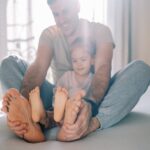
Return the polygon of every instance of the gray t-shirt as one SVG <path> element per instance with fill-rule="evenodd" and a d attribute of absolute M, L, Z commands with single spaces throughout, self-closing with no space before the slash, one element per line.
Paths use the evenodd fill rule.
<path fill-rule="evenodd" d="M 62 33 L 60 29 L 56 26 L 53 26 L 46 28 L 42 33 L 39 41 L 39 45 L 45 43 L 43 44 L 47 44 L 53 51 L 54 56 L 51 63 L 52 75 L 53 75 L 54 83 L 56 83 L 61 76 L 67 71 L 72 70 L 71 59 L 70 49 L 67 41 L 65 37 Z M 112 35 L 108 27 L 99 23 L 91 22 L 81 19 L 80 22 L 85 25 L 85 33 L 86 33 L 87 26 L 89 30 L 90 28 L 90 34 L 83 34 L 83 38 L 87 38 L 86 35 L 90 36 L 88 38 L 94 40 L 91 42 L 96 42 L 94 41 L 99 40 L 99 43 L 108 42 L 114 44 L 112 37 Z M 95 40 L 94 35 L 97 34 L 97 30 L 100 37 L 100 39 L 96 39 Z M 91 35 L 92 37 L 92 38 L 90 37 Z"/>
<path fill-rule="evenodd" d="M 59 86 L 64 88 L 67 89 L 69 96 L 70 97 L 74 97 L 80 90 L 84 90 L 86 93 L 86 95 L 89 90 L 93 77 L 93 73 L 89 73 L 86 79 L 81 83 L 79 83 L 75 75 L 74 71 L 67 71 L 58 81 L 56 85 L 57 88 Z"/>

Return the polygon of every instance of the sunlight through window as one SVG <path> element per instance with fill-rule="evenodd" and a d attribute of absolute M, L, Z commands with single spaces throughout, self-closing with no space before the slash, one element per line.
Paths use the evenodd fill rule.
<path fill-rule="evenodd" d="M 29 2 L 30 1 L 22 0 L 23 1 L 17 0 L 9 0 L 8 3 L 7 9 L 8 37 L 8 46 L 9 52 L 14 51 L 12 52 L 16 52 L 26 58 L 30 58 L 29 53 L 31 54 L 31 52 L 33 53 L 36 51 L 40 35 L 42 31 L 42 30 L 51 25 L 55 24 L 54 19 L 50 10 L 46 2 L 46 0 L 45 1 L 41 0 L 33 0 Z M 107 24 L 107 0 L 87 0 L 79 0 L 80 2 L 80 11 L 79 16 L 90 21 L 100 22 L 104 24 Z"/>
<path fill-rule="evenodd" d="M 107 0 L 89 0 L 87 3 L 87 0 L 79 0 L 80 2 L 81 9 L 80 13 L 80 17 L 83 18 L 88 19 L 90 21 L 100 22 L 106 24 L 107 22 Z"/>

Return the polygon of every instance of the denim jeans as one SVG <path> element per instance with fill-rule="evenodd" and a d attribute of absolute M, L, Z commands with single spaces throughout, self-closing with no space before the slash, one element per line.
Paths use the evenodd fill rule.
<path fill-rule="evenodd" d="M 118 72 L 111 78 L 109 88 L 104 98 L 103 99 L 99 108 L 99 112 L 97 116 L 96 116 L 100 122 L 101 126 L 101 129 L 107 128 L 117 123 L 125 117 L 132 109 L 137 103 L 141 97 L 147 89 L 150 83 L 150 67 L 142 61 L 138 60 L 133 62 L 132 62 L 125 67 L 125 68 Z M 13 87 L 14 88 L 20 89 L 23 78 L 28 66 L 28 65 L 25 61 L 20 58 L 16 56 L 9 56 L 2 61 L 0 68 L 0 79 L 2 87 L 3 93 L 8 89 Z M 54 86 L 47 81 L 46 82 L 46 79 L 40 88 L 41 99 L 42 98 L 44 106 L 46 110 L 52 107 L 53 92 L 53 88 Z"/>
<path fill-rule="evenodd" d="M 23 59 L 16 56 L 9 56 L 3 60 L 0 67 L 0 78 L 2 89 L 2 93 L 4 93 L 10 88 L 15 88 L 19 90 L 20 90 L 22 83 L 23 78 L 26 71 L 28 67 L 28 66 L 27 62 L 23 60 Z M 40 95 L 43 102 L 44 108 L 47 110 L 51 109 L 52 107 L 53 91 L 54 85 L 49 83 L 46 79 L 41 86 L 40 89 Z"/>

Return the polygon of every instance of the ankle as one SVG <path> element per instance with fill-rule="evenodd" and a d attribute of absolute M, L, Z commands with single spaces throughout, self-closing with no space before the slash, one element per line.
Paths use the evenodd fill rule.
<path fill-rule="evenodd" d="M 93 125 L 96 129 L 100 128 L 101 125 L 100 124 L 99 120 L 95 117 L 92 118 Z"/>

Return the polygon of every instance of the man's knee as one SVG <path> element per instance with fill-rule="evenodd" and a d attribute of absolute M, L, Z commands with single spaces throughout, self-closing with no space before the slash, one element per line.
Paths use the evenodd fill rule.
<path fill-rule="evenodd" d="M 9 68 L 13 68 L 11 67 L 16 65 L 16 62 L 17 56 L 8 56 L 4 58 L 1 63 L 1 70 L 5 69 L 5 70 Z"/>
<path fill-rule="evenodd" d="M 7 89 L 14 87 L 12 88 L 20 89 L 23 77 L 26 71 L 27 65 L 23 60 L 16 56 L 9 56 L 5 58 L 4 58 L 1 63 L 0 70 L 0 79 L 3 90 L 4 93 Z"/>
<path fill-rule="evenodd" d="M 137 60 L 133 61 L 131 65 L 135 67 L 133 68 L 137 68 L 139 70 L 144 70 L 142 69 L 149 71 L 150 71 L 150 66 L 143 61 L 141 60 Z"/>
<path fill-rule="evenodd" d="M 17 56 L 13 55 L 15 56 L 12 55 L 10 56 L 8 56 L 2 60 L 0 68 L 0 72 L 8 72 L 9 73 L 11 71 L 18 70 L 22 72 L 25 72 L 27 67 L 27 63 L 23 60 Z"/>
<path fill-rule="evenodd" d="M 150 78 L 150 66 L 143 61 L 141 60 L 136 60 L 132 62 L 131 62 L 127 68 L 126 70 L 131 70 L 129 72 L 134 75 L 139 74 L 139 75 L 143 75 L 143 78 L 145 76 L 149 76 Z"/>

